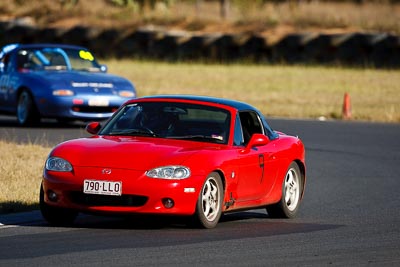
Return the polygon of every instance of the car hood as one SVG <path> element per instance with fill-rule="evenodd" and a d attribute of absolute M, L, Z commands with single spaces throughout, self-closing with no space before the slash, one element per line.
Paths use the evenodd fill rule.
<path fill-rule="evenodd" d="M 73 166 L 88 167 L 98 167 L 119 168 L 144 171 L 156 167 L 170 165 L 181 165 L 192 156 L 196 153 L 203 150 L 217 150 L 219 146 L 205 143 L 156 138 L 142 137 L 93 137 L 91 138 L 85 138 L 68 141 L 59 145 L 52 151 L 51 156 L 55 156 L 63 158 L 69 161 Z"/>
<path fill-rule="evenodd" d="M 105 73 L 97 73 L 78 71 L 40 71 L 28 73 L 33 77 L 39 78 L 47 81 L 55 87 L 60 87 L 64 89 L 71 88 L 75 89 L 86 88 L 91 88 L 95 87 L 97 88 L 118 89 L 123 86 L 132 86 L 130 82 L 126 79 L 122 77 Z"/>

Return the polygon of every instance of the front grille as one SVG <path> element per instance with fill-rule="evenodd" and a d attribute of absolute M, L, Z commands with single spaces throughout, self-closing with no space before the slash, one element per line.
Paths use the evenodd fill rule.
<path fill-rule="evenodd" d="M 116 111 L 119 107 L 119 106 L 98 107 L 95 107 L 75 105 L 75 106 L 72 107 L 72 110 L 76 112 L 89 113 L 112 113 Z"/>
<path fill-rule="evenodd" d="M 70 200 L 74 203 L 81 205 L 90 206 L 103 206 L 126 207 L 139 207 L 145 205 L 149 197 L 135 195 L 131 195 L 113 196 L 103 195 L 85 194 L 81 192 L 70 192 Z"/>

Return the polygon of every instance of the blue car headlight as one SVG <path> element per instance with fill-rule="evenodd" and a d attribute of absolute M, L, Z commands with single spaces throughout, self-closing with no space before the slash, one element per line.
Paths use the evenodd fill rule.
<path fill-rule="evenodd" d="M 57 157 L 49 157 L 46 161 L 46 162 L 45 166 L 46 170 L 64 172 L 70 172 L 73 170 L 72 166 L 67 160 Z"/>
<path fill-rule="evenodd" d="M 152 169 L 146 172 L 146 176 L 151 177 L 149 178 L 169 179 L 184 179 L 190 177 L 190 169 L 184 166 L 163 166 L 165 167 L 160 167 Z"/>

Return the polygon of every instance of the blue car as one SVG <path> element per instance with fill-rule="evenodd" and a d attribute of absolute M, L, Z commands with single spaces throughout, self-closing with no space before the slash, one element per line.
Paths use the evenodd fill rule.
<path fill-rule="evenodd" d="M 31 125 L 39 122 L 41 118 L 55 118 L 60 121 L 79 120 L 100 120 L 109 118 L 126 100 L 136 97 L 136 91 L 132 83 L 126 79 L 118 76 L 107 74 L 107 67 L 98 63 L 91 52 L 85 48 L 71 45 L 49 44 L 12 44 L 4 47 L 0 50 L 0 113 L 16 115 L 20 125 Z"/>

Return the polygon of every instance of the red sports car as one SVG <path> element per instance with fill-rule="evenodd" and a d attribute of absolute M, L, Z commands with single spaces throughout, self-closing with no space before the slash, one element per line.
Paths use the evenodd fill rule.
<path fill-rule="evenodd" d="M 86 130 L 94 136 L 64 142 L 54 148 L 46 161 L 40 193 L 40 205 L 43 216 L 51 225 L 72 224 L 79 212 L 107 214 L 148 214 L 190 216 L 200 227 L 209 228 L 215 227 L 223 213 L 239 210 L 265 207 L 270 217 L 292 218 L 297 213 L 304 191 L 306 178 L 305 173 L 305 152 L 303 144 L 299 138 L 273 131 L 263 116 L 256 108 L 241 102 L 217 98 L 197 96 L 153 96 L 130 100 L 122 105 L 102 127 L 97 121 L 88 124 Z"/>

